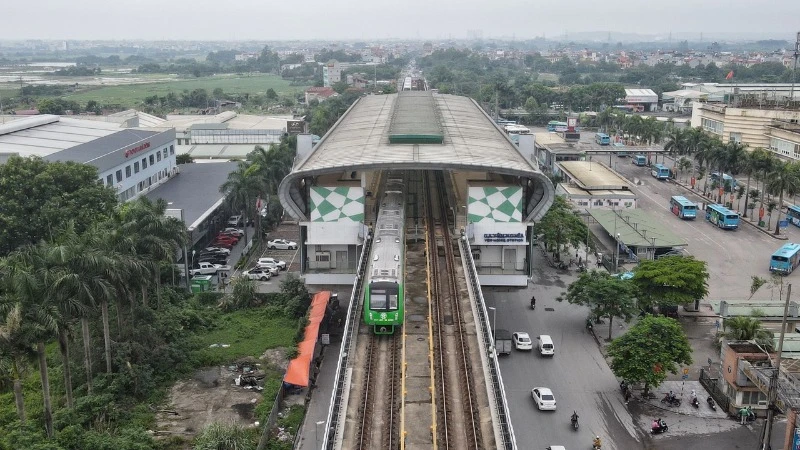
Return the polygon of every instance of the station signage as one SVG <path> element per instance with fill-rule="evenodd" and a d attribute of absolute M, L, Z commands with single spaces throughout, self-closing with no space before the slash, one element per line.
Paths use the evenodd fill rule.
<path fill-rule="evenodd" d="M 505 243 L 521 242 L 525 242 L 525 239 L 523 233 L 485 233 L 483 235 L 484 241 L 488 243 L 492 242 Z"/>
<path fill-rule="evenodd" d="M 301 120 L 287 120 L 287 132 L 292 135 L 298 134 L 305 133 L 305 121 Z"/>
<path fill-rule="evenodd" d="M 151 145 L 150 142 L 145 142 L 145 143 L 127 150 L 125 152 L 125 157 L 127 158 L 135 154 L 150 148 Z"/>

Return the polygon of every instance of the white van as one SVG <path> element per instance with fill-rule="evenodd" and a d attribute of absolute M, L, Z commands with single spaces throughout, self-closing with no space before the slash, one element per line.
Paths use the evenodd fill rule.
<path fill-rule="evenodd" d="M 554 356 L 554 345 L 552 340 L 549 335 L 540 335 L 538 338 L 538 347 L 541 355 L 546 356 Z"/>

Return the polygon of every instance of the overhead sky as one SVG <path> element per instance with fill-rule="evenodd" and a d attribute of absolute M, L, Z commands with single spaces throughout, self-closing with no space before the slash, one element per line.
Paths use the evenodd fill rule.
<path fill-rule="evenodd" d="M 540 36 L 554 37 L 589 31 L 665 35 L 671 32 L 677 37 L 687 33 L 712 39 L 716 34 L 778 37 L 793 41 L 800 28 L 800 0 L 771 0 L 762 2 L 751 0 L 602 0 L 374 0 L 362 1 L 298 0 L 135 0 L 131 1 L 95 0 L 7 0 L 8 4 L 0 8 L 0 39 L 42 39 L 251 40 L 431 38 L 466 38 L 468 30 L 481 30 L 483 37 L 511 37 L 522 39 Z"/>

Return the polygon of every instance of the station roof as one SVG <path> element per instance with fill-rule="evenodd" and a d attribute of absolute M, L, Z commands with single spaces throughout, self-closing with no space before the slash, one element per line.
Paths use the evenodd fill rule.
<path fill-rule="evenodd" d="M 658 220 L 650 216 L 642 210 L 638 209 L 611 210 L 597 209 L 591 209 L 587 211 L 604 229 L 611 237 L 618 233 L 620 242 L 629 247 L 668 248 L 687 246 L 686 242 L 668 230 L 666 226 Z"/>
<path fill-rule="evenodd" d="M 608 167 L 601 163 L 588 161 L 562 161 L 556 163 L 575 184 L 579 187 L 586 190 L 626 190 L 630 188 L 630 183 L 624 178 Z"/>
<path fill-rule="evenodd" d="M 226 111 L 215 115 L 167 115 L 167 120 L 158 126 L 174 127 L 177 132 L 184 132 L 190 129 L 210 129 L 215 126 L 219 129 L 285 130 L 287 126 L 287 120 L 292 120 L 292 116 L 264 116 L 240 114 L 233 111 Z"/>
<path fill-rule="evenodd" d="M 366 168 L 381 168 L 390 163 L 398 168 L 429 168 L 433 166 L 471 170 L 489 169 L 522 175 L 532 175 L 539 172 L 530 161 L 526 160 L 516 147 L 482 110 L 470 98 L 452 95 L 432 95 L 432 104 L 439 116 L 443 135 L 443 144 L 390 144 L 391 119 L 399 94 L 385 95 L 372 95 L 360 98 L 315 147 L 311 154 L 296 165 L 293 172 L 311 175 L 336 170 Z"/>

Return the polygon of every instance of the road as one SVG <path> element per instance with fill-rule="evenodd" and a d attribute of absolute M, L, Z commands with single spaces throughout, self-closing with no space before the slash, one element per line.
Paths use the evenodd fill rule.
<path fill-rule="evenodd" d="M 501 357 L 500 365 L 517 442 L 520 449 L 543 449 L 549 445 L 563 445 L 567 448 L 590 448 L 592 437 L 599 434 L 604 440 L 603 449 L 628 449 L 643 448 L 640 435 L 619 394 L 618 383 L 601 354 L 593 337 L 584 330 L 584 323 L 588 309 L 555 300 L 575 278 L 573 274 L 560 276 L 544 262 L 538 251 L 534 262 L 538 268 L 534 277 L 535 287 L 525 290 L 510 290 L 483 288 L 487 306 L 497 307 L 496 327 L 512 331 L 528 331 L 534 340 L 541 334 L 549 334 L 553 338 L 556 355 L 552 358 L 544 358 L 533 352 L 514 351 L 511 355 Z M 553 389 L 558 409 L 554 412 L 537 410 L 529 392 L 537 385 Z M 578 431 L 571 429 L 570 418 L 573 410 L 578 411 L 580 427 Z M 537 306 L 535 311 L 530 310 L 529 301 L 532 291 L 537 295 Z"/>

